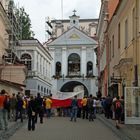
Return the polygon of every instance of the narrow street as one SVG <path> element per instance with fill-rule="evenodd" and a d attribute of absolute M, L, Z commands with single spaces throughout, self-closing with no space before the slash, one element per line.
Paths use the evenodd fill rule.
<path fill-rule="evenodd" d="M 27 124 L 26 124 L 13 135 L 9 140 L 59 140 L 93 140 L 91 139 L 98 140 L 119 140 L 116 135 L 103 124 L 97 119 L 93 122 L 89 122 L 88 120 L 84 120 L 79 118 L 78 117 L 77 122 L 71 122 L 68 117 L 54 117 L 50 119 L 44 119 L 44 123 L 43 124 L 37 123 L 35 131 L 28 131 L 27 128 Z"/>
<path fill-rule="evenodd" d="M 0 140 L 140 140 L 140 0 L 49 0 L 0 0 Z M 35 124 L 38 115 L 41 121 Z M 71 116 L 71 120 L 67 117 L 59 117 L 62 116 Z M 91 121 L 95 117 L 97 118 L 93 121 Z M 74 118 L 75 122 L 72 121 Z"/>

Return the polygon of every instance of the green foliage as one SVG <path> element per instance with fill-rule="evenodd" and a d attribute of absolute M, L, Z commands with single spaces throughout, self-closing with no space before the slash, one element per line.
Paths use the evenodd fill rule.
<path fill-rule="evenodd" d="M 16 16 L 18 17 L 17 20 L 18 18 L 18 23 L 20 23 L 22 36 L 21 35 L 21 39 L 24 39 L 22 40 L 27 39 L 32 39 L 34 36 L 34 32 L 30 29 L 32 28 L 31 25 L 31 21 L 28 14 L 26 13 L 24 8 L 23 7 L 18 9 L 17 8 Z"/>

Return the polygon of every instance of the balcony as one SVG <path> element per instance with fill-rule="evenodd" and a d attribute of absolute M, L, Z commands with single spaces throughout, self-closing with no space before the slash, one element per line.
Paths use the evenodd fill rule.
<path fill-rule="evenodd" d="M 34 71 L 28 71 L 27 77 L 29 77 L 27 78 L 31 77 L 29 78 L 37 76 L 37 73 Z"/>
<path fill-rule="evenodd" d="M 63 77 L 60 75 L 53 75 L 52 77 L 55 79 L 59 79 Z"/>
<path fill-rule="evenodd" d="M 66 78 L 82 78 L 82 76 L 80 75 L 67 75 Z"/>

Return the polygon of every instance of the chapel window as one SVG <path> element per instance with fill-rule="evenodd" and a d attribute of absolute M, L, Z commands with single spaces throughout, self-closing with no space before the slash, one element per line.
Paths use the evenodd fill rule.
<path fill-rule="evenodd" d="M 89 61 L 88 63 L 87 61 L 87 76 L 93 76 L 93 63 Z"/>
<path fill-rule="evenodd" d="M 80 75 L 80 56 L 78 54 L 75 53 L 71 54 L 68 58 L 68 75 L 71 76 L 75 76 Z"/>
<path fill-rule="evenodd" d="M 60 62 L 56 62 L 56 76 L 60 76 L 61 74 L 61 63 Z"/>

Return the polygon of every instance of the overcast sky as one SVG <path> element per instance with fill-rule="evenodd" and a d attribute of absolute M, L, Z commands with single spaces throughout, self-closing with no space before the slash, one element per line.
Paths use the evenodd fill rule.
<path fill-rule="evenodd" d="M 27 14 L 29 14 L 30 20 L 31 18 L 32 30 L 33 30 L 35 34 L 35 38 L 37 38 L 41 43 L 45 41 L 45 17 L 50 17 L 50 19 L 69 19 L 69 15 L 70 16 L 74 13 L 72 12 L 74 9 L 78 12 L 75 13 L 82 18 L 98 18 L 100 9 L 101 0 L 14 0 L 15 4 L 19 7 L 24 7 Z M 63 8 L 62 8 L 62 4 L 63 6 Z M 63 11 L 62 13 L 62 9 L 63 9 Z M 63 4 L 61 3 L 63 2 Z"/>

